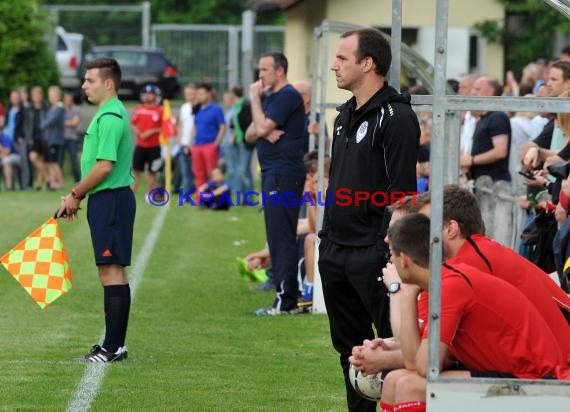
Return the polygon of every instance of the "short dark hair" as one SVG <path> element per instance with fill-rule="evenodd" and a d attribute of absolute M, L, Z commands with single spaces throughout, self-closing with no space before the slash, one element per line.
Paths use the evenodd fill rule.
<path fill-rule="evenodd" d="M 235 96 L 239 98 L 243 97 L 243 92 L 244 92 L 243 88 L 244 87 L 239 84 L 238 84 L 232 87 L 231 91 Z"/>
<path fill-rule="evenodd" d="M 443 214 L 443 222 L 447 223 L 452 220 L 457 222 L 461 231 L 462 235 L 466 238 L 476 234 L 485 234 L 485 226 L 477 199 L 469 190 L 462 188 L 457 185 L 447 185 L 444 187 Z"/>
<path fill-rule="evenodd" d="M 121 69 L 118 63 L 114 58 L 108 57 L 100 57 L 102 58 L 97 58 L 90 61 L 86 62 L 85 67 L 86 70 L 94 69 L 96 68 L 100 69 L 99 71 L 101 79 L 105 80 L 110 78 L 113 82 L 115 87 L 115 91 L 119 92 L 118 91 L 120 86 L 122 74 Z"/>
<path fill-rule="evenodd" d="M 390 44 L 386 38 L 378 29 L 370 28 L 366 28 L 364 29 L 347 31 L 341 35 L 341 39 L 354 35 L 358 36 L 358 48 L 356 54 L 357 63 L 367 57 L 371 57 L 376 67 L 375 72 L 379 75 L 385 77 L 389 70 L 392 58 Z"/>
<path fill-rule="evenodd" d="M 208 83 L 202 83 L 196 88 L 199 89 L 204 89 L 208 92 L 212 92 L 212 85 Z"/>
<path fill-rule="evenodd" d="M 550 65 L 550 68 L 556 68 L 561 70 L 563 74 L 563 80 L 569 80 L 570 78 L 570 63 L 568 62 L 558 60 L 556 61 Z"/>
<path fill-rule="evenodd" d="M 397 221 L 388 228 L 388 237 L 391 243 L 391 247 L 394 253 L 398 256 L 402 253 L 406 254 L 418 265 L 425 268 L 429 267 L 430 241 L 430 220 L 426 215 L 415 213 L 403 217 Z"/>
<path fill-rule="evenodd" d="M 444 187 L 443 200 L 443 223 L 447 223 L 452 220 L 457 221 L 462 235 L 466 238 L 476 234 L 485 234 L 485 226 L 477 198 L 468 190 L 453 184 L 449 184 Z M 416 201 L 418 210 L 425 205 L 431 203 L 431 192 L 426 192 L 417 196 Z"/>
<path fill-rule="evenodd" d="M 565 46 L 561 51 L 561 55 L 562 54 L 570 55 L 570 45 L 567 45 L 569 46 Z"/>
<path fill-rule="evenodd" d="M 269 52 L 262 54 L 261 58 L 266 57 L 272 57 L 274 61 L 274 69 L 283 68 L 285 75 L 287 75 L 288 69 L 288 61 L 286 57 L 282 52 L 276 51 L 271 51 L 273 52 Z"/>

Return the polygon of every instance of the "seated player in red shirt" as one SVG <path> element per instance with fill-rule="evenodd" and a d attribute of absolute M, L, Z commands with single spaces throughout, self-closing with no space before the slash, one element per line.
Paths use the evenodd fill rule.
<path fill-rule="evenodd" d="M 463 369 L 443 372 L 446 376 L 465 377 L 503 377 L 536 379 L 547 378 L 570 379 L 570 373 L 563 351 L 557 343 L 553 333 L 539 312 L 518 289 L 504 281 L 462 263 L 444 264 L 442 268 L 441 292 L 440 370 L 448 369 L 447 361 L 451 356 L 458 361 Z M 419 213 L 401 218 L 388 229 L 392 259 L 403 282 L 400 292 L 401 308 L 401 348 L 406 369 L 391 372 L 385 380 L 381 404 L 382 410 L 416 411 L 425 410 L 425 392 L 427 365 L 427 327 L 418 327 L 418 294 L 429 287 L 429 218 Z"/>
<path fill-rule="evenodd" d="M 570 297 L 541 269 L 511 249 L 500 244 L 484 236 L 485 229 L 479 206 L 474 195 L 467 190 L 454 185 L 449 185 L 444 188 L 443 221 L 443 251 L 448 264 L 464 263 L 504 280 L 519 289 L 537 309 L 550 327 L 561 347 L 570 359 Z M 419 212 L 429 215 L 429 206 L 420 208 Z"/>

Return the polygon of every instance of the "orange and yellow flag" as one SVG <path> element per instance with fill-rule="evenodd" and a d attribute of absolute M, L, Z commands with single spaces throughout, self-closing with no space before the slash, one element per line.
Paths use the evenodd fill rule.
<path fill-rule="evenodd" d="M 52 217 L 42 224 L 11 250 L 1 257 L 0 261 L 8 271 L 24 288 L 42 309 L 70 290 L 72 286 L 71 270 L 57 221 Z"/>
<path fill-rule="evenodd" d="M 172 121 L 172 117 L 171 106 L 169 99 L 164 99 L 162 103 L 163 107 L 162 122 L 161 124 L 160 141 L 161 144 L 165 145 L 170 137 L 177 135 L 176 134 L 176 129 Z"/>

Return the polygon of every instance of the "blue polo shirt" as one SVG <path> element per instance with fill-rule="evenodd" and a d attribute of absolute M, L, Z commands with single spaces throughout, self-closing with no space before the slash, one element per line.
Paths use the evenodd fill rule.
<path fill-rule="evenodd" d="M 194 145 L 203 145 L 213 143 L 216 139 L 221 125 L 225 124 L 225 120 L 223 111 L 217 103 L 213 102 L 206 107 L 201 107 L 199 111 L 195 115 L 194 122 L 196 130 Z"/>
<path fill-rule="evenodd" d="M 273 144 L 262 138 L 257 140 L 256 146 L 262 173 L 272 173 L 291 176 L 305 176 L 305 169 L 302 157 L 306 151 L 306 143 L 305 134 L 307 125 L 302 97 L 290 84 L 276 92 L 264 97 L 262 104 L 265 115 L 277 124 L 277 129 L 285 132 L 277 142 Z"/>

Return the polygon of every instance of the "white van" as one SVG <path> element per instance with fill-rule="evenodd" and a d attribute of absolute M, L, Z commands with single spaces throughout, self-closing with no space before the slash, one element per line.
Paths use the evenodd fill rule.
<path fill-rule="evenodd" d="M 56 60 L 60 73 L 60 82 L 63 90 L 79 93 L 81 85 L 81 76 L 79 71 L 82 61 L 82 49 L 84 36 L 79 33 L 67 33 L 63 27 L 59 26 L 56 29 Z"/>

